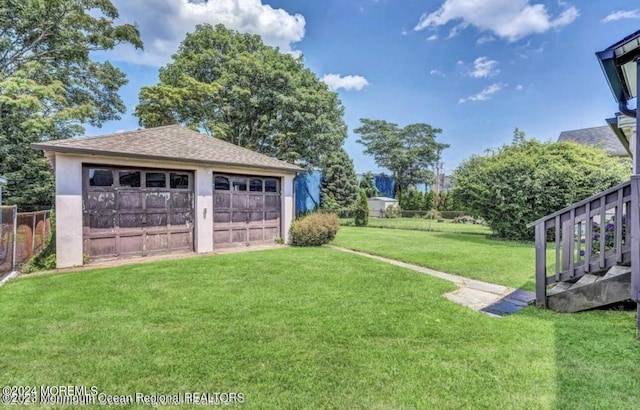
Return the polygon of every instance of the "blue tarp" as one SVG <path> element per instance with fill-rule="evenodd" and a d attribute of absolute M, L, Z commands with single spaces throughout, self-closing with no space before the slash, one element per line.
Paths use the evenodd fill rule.
<path fill-rule="evenodd" d="M 378 175 L 374 175 L 375 185 L 379 192 L 379 196 L 389 197 L 390 198 L 394 198 L 395 191 L 394 190 L 395 183 L 394 179 L 390 176 L 382 174 Z"/>
<path fill-rule="evenodd" d="M 320 171 L 308 171 L 297 176 L 294 181 L 295 201 L 295 209 L 296 215 L 305 212 L 309 212 L 315 210 L 320 204 L 320 193 L 323 176 Z M 394 188 L 395 184 L 394 179 L 390 176 L 382 174 L 378 175 L 374 175 L 375 185 L 379 192 L 379 196 L 394 198 Z M 363 176 L 360 174 L 359 179 Z"/>
<path fill-rule="evenodd" d="M 304 212 L 314 211 L 320 204 L 320 191 L 322 179 L 322 175 L 320 171 L 308 171 L 297 176 L 294 181 L 295 203 L 295 213 L 298 214 Z"/>

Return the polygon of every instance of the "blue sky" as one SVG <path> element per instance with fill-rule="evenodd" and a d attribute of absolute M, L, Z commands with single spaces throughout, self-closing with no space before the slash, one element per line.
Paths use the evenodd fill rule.
<path fill-rule="evenodd" d="M 142 53 L 123 45 L 103 56 L 126 72 L 130 83 L 120 91 L 128 110 L 121 120 L 107 123 L 100 129 L 87 129 L 88 136 L 138 128 L 137 119 L 132 116 L 140 87 L 157 83 L 158 68 L 168 62 L 186 33 L 199 23 L 223 24 L 235 30 L 262 35 L 265 42 L 287 52 L 302 53 L 307 66 L 340 94 L 350 134 L 345 147 L 352 157 L 357 171 L 381 171 L 370 157 L 365 157 L 353 129 L 358 127 L 360 118 L 380 119 L 403 125 L 422 122 L 443 129 L 437 140 L 452 145 L 442 154 L 447 173 L 466 158 L 511 141 L 514 128 L 518 127 L 532 137 L 544 140 L 556 139 L 561 131 L 604 125 L 605 118 L 613 116 L 617 108 L 594 54 L 640 28 L 640 3 L 618 0 L 598 1 L 572 0 L 323 0 L 112 0 L 120 11 L 120 22 L 137 22 L 146 48 Z"/>

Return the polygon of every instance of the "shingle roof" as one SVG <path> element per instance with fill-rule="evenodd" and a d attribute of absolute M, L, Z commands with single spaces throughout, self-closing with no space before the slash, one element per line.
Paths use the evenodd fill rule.
<path fill-rule="evenodd" d="M 71 153 L 81 153 L 147 159 L 156 159 L 168 161 L 191 162 L 215 165 L 230 165 L 291 171 L 289 172 L 304 171 L 302 168 L 221 140 L 216 138 L 204 135 L 178 125 L 158 127 L 91 137 L 84 137 L 44 142 L 32 144 L 32 148 L 48 151 Z"/>
<path fill-rule="evenodd" d="M 574 141 L 581 144 L 599 146 L 607 151 L 608 154 L 612 156 L 630 156 L 610 126 L 604 126 L 566 131 L 561 132 L 558 141 Z"/>

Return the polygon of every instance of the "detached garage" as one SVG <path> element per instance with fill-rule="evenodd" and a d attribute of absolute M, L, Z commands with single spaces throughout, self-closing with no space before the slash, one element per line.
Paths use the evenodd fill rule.
<path fill-rule="evenodd" d="M 90 261 L 161 254 L 190 252 L 205 253 L 221 248 L 271 243 L 279 239 L 288 242 L 288 232 L 294 214 L 293 179 L 301 168 L 194 131 L 175 125 L 100 136 L 70 139 L 34 144 L 34 148 L 43 150 L 56 170 L 57 268 L 82 265 L 84 260 Z"/>

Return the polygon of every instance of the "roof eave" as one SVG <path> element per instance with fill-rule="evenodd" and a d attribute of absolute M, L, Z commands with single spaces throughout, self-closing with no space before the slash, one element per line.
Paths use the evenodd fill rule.
<path fill-rule="evenodd" d="M 611 129 L 618 138 L 620 142 L 630 157 L 632 155 L 629 144 L 629 140 L 626 137 L 622 131 L 618 126 L 618 118 L 609 118 L 605 120 Z"/>
<path fill-rule="evenodd" d="M 289 167 L 281 167 L 265 165 L 244 164 L 232 163 L 220 161 L 209 161 L 193 159 L 183 159 L 174 157 L 158 156 L 154 156 L 143 154 L 127 153 L 104 151 L 89 150 L 80 148 L 55 146 L 44 143 L 32 143 L 30 148 L 42 150 L 46 153 L 49 152 L 104 156 L 113 157 L 167 161 L 174 162 L 198 164 L 213 166 L 224 166 L 240 168 L 260 169 L 265 170 L 278 171 L 293 174 L 306 171 L 303 168 L 293 165 Z"/>

